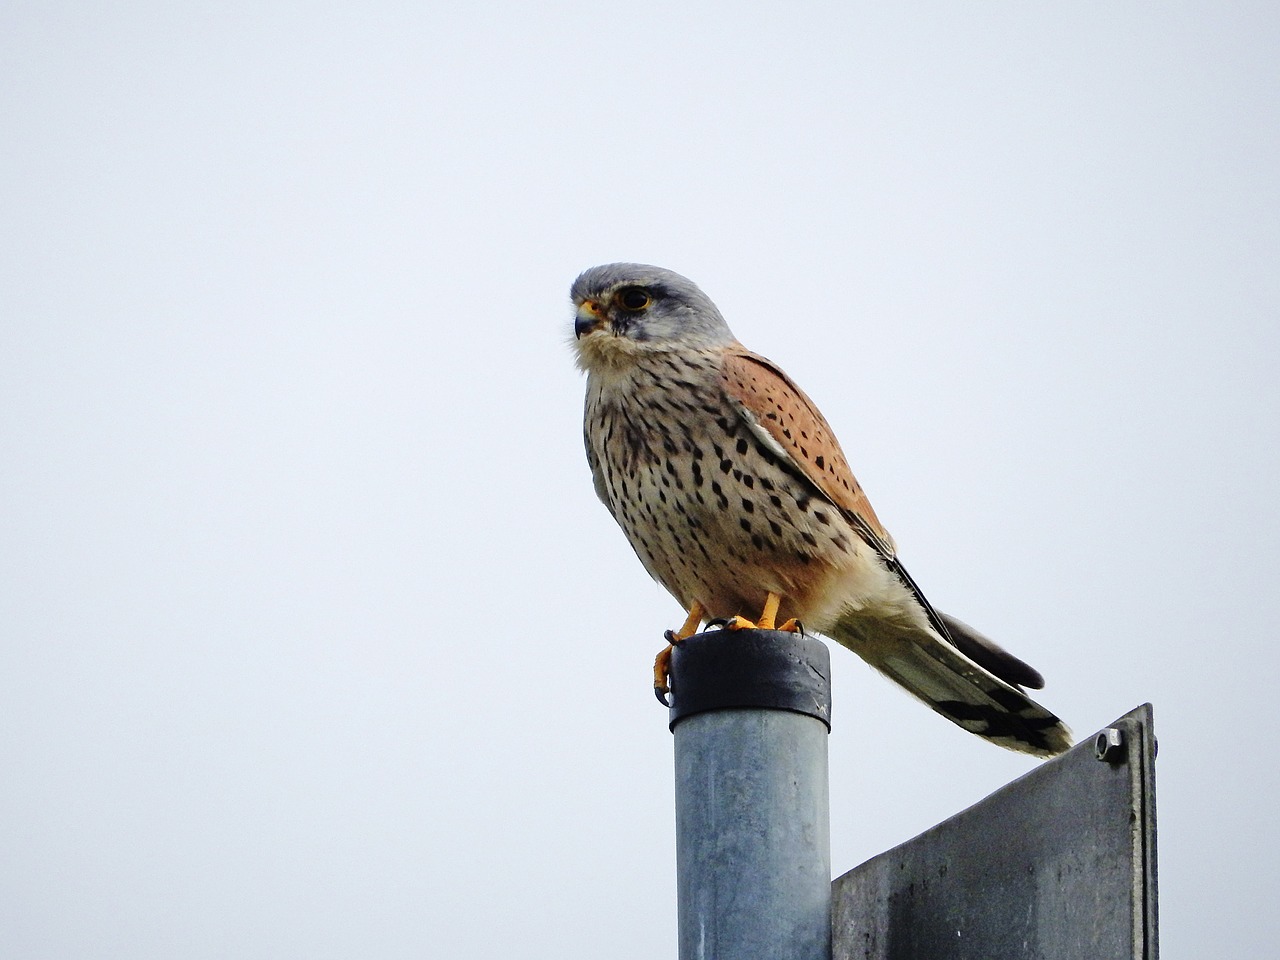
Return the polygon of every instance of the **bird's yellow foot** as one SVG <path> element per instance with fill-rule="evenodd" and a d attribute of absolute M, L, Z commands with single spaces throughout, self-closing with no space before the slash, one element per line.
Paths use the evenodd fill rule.
<path fill-rule="evenodd" d="M 805 631 L 801 622 L 795 618 L 791 618 L 780 625 L 775 626 L 777 612 L 780 604 L 780 594 L 768 593 L 759 621 L 753 622 L 741 616 L 735 616 L 727 620 L 713 621 L 722 625 L 724 629 L 733 630 L 755 629 L 766 630 L 777 630 L 782 632 L 797 633 L 804 635 Z"/>
<path fill-rule="evenodd" d="M 676 638 L 672 631 L 667 630 L 665 635 L 669 641 L 667 646 L 659 652 L 654 661 L 653 670 L 653 686 L 656 698 L 666 706 L 671 706 L 666 696 L 670 693 L 669 682 L 670 666 Z"/>
<path fill-rule="evenodd" d="M 702 604 L 695 601 L 682 627 L 677 631 L 667 630 L 664 635 L 669 644 L 655 657 L 653 670 L 655 695 L 662 704 L 669 707 L 670 703 L 667 697 L 670 692 L 669 682 L 671 658 L 675 646 L 695 633 L 700 625 L 706 611 Z"/>
<path fill-rule="evenodd" d="M 775 621 L 781 598 L 779 594 L 769 592 L 758 621 L 754 623 L 741 616 L 734 616 L 725 622 L 725 629 L 732 630 L 754 629 L 767 630 L 776 630 Z M 794 627 L 788 629 L 788 625 L 795 623 L 794 619 L 789 621 L 780 629 L 786 629 L 790 632 L 794 632 Z"/>

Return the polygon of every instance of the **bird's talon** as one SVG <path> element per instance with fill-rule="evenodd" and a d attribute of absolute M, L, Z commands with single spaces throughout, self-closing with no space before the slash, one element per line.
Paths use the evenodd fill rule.
<path fill-rule="evenodd" d="M 672 653 L 674 649 L 674 641 L 660 651 L 655 658 L 653 668 L 653 688 L 656 696 L 660 702 L 669 707 L 670 704 L 666 696 L 670 691 L 669 682 Z M 671 639 L 672 631 L 667 631 L 668 640 Z"/>
<path fill-rule="evenodd" d="M 707 622 L 706 625 L 707 629 L 715 627 L 724 628 L 730 621 L 726 618 L 716 618 Z"/>
<path fill-rule="evenodd" d="M 797 618 L 792 618 L 777 627 L 777 631 L 792 633 L 799 633 L 802 637 L 807 636 L 802 623 Z"/>

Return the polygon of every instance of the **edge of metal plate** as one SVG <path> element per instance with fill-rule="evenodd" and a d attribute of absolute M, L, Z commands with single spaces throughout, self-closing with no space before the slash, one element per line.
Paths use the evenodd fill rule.
<path fill-rule="evenodd" d="M 1151 704 L 1144 704 L 1078 745 L 919 836 L 856 867 L 833 882 L 833 960 L 1024 960 L 1158 960 L 1156 837 L 1154 762 L 1156 751 Z"/>

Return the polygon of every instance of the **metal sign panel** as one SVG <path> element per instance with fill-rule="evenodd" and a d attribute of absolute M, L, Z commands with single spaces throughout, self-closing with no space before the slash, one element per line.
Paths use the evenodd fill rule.
<path fill-rule="evenodd" d="M 833 960 L 1157 960 L 1154 763 L 1155 747 L 1150 703 L 1132 711 L 1105 730 L 932 829 L 844 874 L 833 883 Z"/>

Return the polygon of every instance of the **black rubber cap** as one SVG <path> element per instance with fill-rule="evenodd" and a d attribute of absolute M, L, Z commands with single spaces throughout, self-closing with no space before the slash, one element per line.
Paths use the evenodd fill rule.
<path fill-rule="evenodd" d="M 777 709 L 801 713 L 819 719 L 830 729 L 831 706 L 830 659 L 826 645 L 818 639 L 794 633 L 758 630 L 714 630 L 692 636 L 674 647 L 670 673 L 671 701 L 669 726 L 673 731 L 679 720 L 698 713 L 723 709 Z"/>

